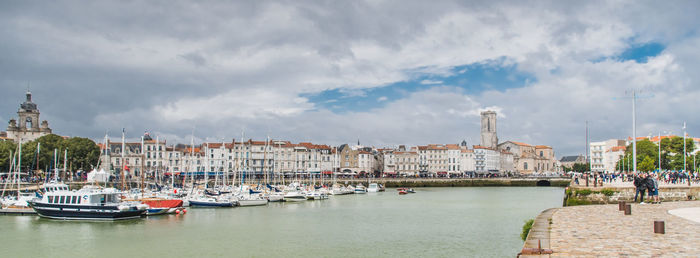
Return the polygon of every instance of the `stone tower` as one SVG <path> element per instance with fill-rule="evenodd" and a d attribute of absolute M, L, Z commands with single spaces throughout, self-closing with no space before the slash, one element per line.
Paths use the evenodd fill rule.
<path fill-rule="evenodd" d="M 21 138 L 23 142 L 30 141 L 45 135 L 52 133 L 47 121 L 40 122 L 39 118 L 40 114 L 36 104 L 32 102 L 32 97 L 31 92 L 27 91 L 26 96 L 26 101 L 21 104 L 17 113 L 20 120 L 10 120 L 7 130 L 8 139 L 9 137 L 18 143 Z"/>
<path fill-rule="evenodd" d="M 481 146 L 489 148 L 496 148 L 498 144 L 497 129 L 496 124 L 497 126 L 496 119 L 497 115 L 495 111 L 482 111 L 481 114 Z"/>

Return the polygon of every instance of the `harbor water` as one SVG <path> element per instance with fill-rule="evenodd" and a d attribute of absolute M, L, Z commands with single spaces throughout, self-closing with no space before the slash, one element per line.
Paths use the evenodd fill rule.
<path fill-rule="evenodd" d="M 0 243 L 3 257 L 373 257 L 512 257 L 520 251 L 523 243 L 519 235 L 525 220 L 534 218 L 544 209 L 561 206 L 564 195 L 563 188 L 547 187 L 470 187 L 464 188 L 416 188 L 417 194 L 398 195 L 395 189 L 389 189 L 385 192 L 337 196 L 331 196 L 328 200 L 291 203 L 271 203 L 267 206 L 209 209 L 191 207 L 186 215 L 174 215 L 115 222 L 85 222 L 49 220 L 33 216 L 0 216 Z"/>

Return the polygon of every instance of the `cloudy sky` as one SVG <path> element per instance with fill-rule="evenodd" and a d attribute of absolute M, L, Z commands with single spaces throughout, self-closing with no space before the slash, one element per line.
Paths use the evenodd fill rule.
<path fill-rule="evenodd" d="M 172 142 L 188 142 L 193 129 L 197 141 L 239 138 L 244 129 L 247 138 L 261 139 L 265 137 L 330 144 L 355 142 L 380 147 L 400 144 L 457 143 L 464 139 L 470 144 L 479 144 L 479 112 L 486 109 L 499 111 L 498 130 L 499 139 L 554 146 L 557 156 L 582 153 L 585 147 L 585 120 L 589 121 L 593 141 L 631 136 L 631 89 L 642 91 L 637 104 L 638 136 L 668 131 L 681 136 L 683 121 L 687 121 L 689 134 L 700 137 L 700 83 L 699 1 L 279 1 L 201 2 L 170 1 L 1 1 L 0 10 L 0 121 L 14 118 L 28 84 L 43 115 L 57 134 L 101 139 L 106 132 L 117 139 L 125 127 L 129 138 L 135 138 L 147 130 Z"/>

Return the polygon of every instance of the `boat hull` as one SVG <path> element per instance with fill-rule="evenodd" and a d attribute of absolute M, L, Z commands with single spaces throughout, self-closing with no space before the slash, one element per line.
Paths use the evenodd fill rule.
<path fill-rule="evenodd" d="M 189 200 L 189 203 L 190 207 L 233 207 L 234 205 L 234 203 L 230 202 L 211 202 L 201 201 Z"/>
<path fill-rule="evenodd" d="M 39 216 L 46 218 L 65 220 L 117 220 L 134 219 L 142 217 L 146 212 L 145 208 L 144 210 L 137 209 L 121 210 L 116 206 L 97 206 L 75 205 L 65 205 L 47 204 L 30 202 L 30 206 L 36 211 Z"/>
<path fill-rule="evenodd" d="M 262 199 L 264 200 L 240 200 L 238 201 L 238 205 L 242 207 L 251 206 L 260 206 L 267 205 L 267 202 L 269 201 Z"/>
<path fill-rule="evenodd" d="M 287 202 L 298 202 L 305 201 L 307 200 L 305 196 L 296 196 L 292 197 L 284 197 L 284 201 Z"/>

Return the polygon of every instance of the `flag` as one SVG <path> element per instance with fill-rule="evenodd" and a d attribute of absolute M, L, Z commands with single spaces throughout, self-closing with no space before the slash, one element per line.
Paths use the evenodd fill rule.
<path fill-rule="evenodd" d="M 128 166 L 126 165 L 124 165 L 124 169 L 125 171 L 129 171 L 130 173 L 130 170 Z"/>

